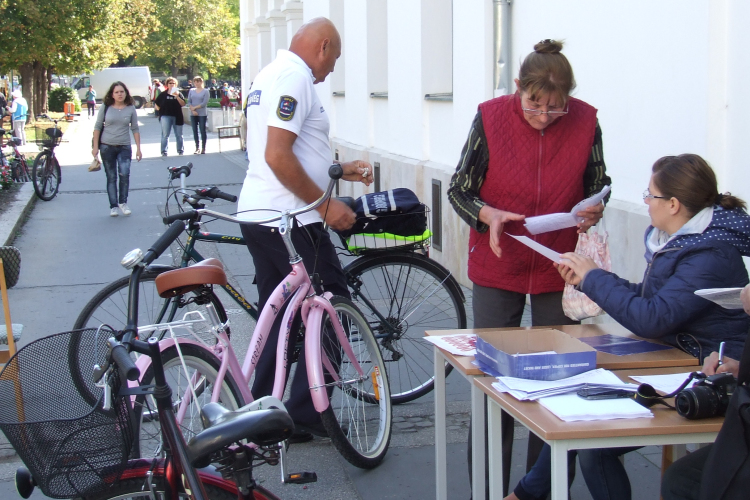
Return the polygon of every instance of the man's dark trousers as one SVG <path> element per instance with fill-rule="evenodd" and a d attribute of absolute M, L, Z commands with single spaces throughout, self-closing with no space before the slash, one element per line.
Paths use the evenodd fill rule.
<path fill-rule="evenodd" d="M 254 261 L 259 297 L 259 307 L 261 311 L 274 290 L 290 272 L 289 255 L 277 228 L 265 226 L 242 224 L 241 231 Z M 344 274 L 329 235 L 320 222 L 303 226 L 295 225 L 292 231 L 292 243 L 303 261 L 308 273 L 319 274 L 324 290 L 333 294 L 350 298 Z M 304 348 L 299 355 L 296 372 L 292 381 L 290 397 L 285 406 L 296 423 L 314 426 L 320 424 L 320 418 L 312 403 L 307 375 Z M 275 372 L 275 358 L 280 324 L 285 308 L 279 311 L 255 370 L 256 377 L 252 389 L 253 396 L 257 398 L 272 394 Z M 290 348 L 295 345 L 300 319 L 298 314 L 293 325 L 290 341 Z M 315 257 L 317 248 L 317 263 Z"/>

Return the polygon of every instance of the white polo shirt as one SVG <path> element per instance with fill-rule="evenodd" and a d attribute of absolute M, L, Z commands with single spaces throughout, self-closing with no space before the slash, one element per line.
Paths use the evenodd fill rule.
<path fill-rule="evenodd" d="M 254 80 L 248 97 L 247 116 L 247 146 L 249 157 L 249 165 L 238 203 L 238 217 L 245 220 L 257 219 L 278 214 L 264 209 L 280 211 L 302 207 L 307 204 L 283 186 L 265 161 L 268 126 L 284 129 L 296 134 L 297 138 L 293 145 L 293 151 L 310 178 L 324 191 L 329 182 L 328 169 L 332 162 L 332 157 L 329 139 L 329 120 L 314 88 L 314 78 L 311 70 L 299 56 L 286 50 L 279 50 L 276 59 L 262 70 Z M 312 211 L 297 217 L 302 225 L 323 221 L 317 211 Z M 268 225 L 278 227 L 278 222 Z"/>

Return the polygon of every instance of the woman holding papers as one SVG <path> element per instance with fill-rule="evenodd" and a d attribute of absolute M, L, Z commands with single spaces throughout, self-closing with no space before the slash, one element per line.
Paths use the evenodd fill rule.
<path fill-rule="evenodd" d="M 657 339 L 684 350 L 703 361 L 725 341 L 725 355 L 736 360 L 740 358 L 750 322 L 750 317 L 740 309 L 727 309 L 693 294 L 697 290 L 706 288 L 745 287 L 748 283 L 748 275 L 741 257 L 750 255 L 750 216 L 746 213 L 744 201 L 728 194 L 719 194 L 715 174 L 708 164 L 697 154 L 661 157 L 653 166 L 650 184 L 642 196 L 649 208 L 651 223 L 645 234 L 647 268 L 642 283 L 631 283 L 610 272 L 600 270 L 591 259 L 572 253 L 564 253 L 558 270 L 566 282 L 575 285 L 618 322 L 641 337 Z M 578 454 L 582 472 L 594 500 L 629 500 L 631 496 L 630 482 L 619 456 L 637 448 L 616 448 L 600 450 L 579 450 Z M 508 499 L 522 499 L 546 497 L 550 486 L 550 449 L 546 445 L 537 462 Z"/>
<path fill-rule="evenodd" d="M 570 211 L 578 202 L 599 192 L 611 182 L 605 171 L 602 149 L 602 135 L 595 108 L 569 95 L 576 85 L 572 69 L 566 57 L 561 53 L 562 43 L 554 40 L 544 40 L 534 45 L 534 51 L 525 58 L 515 81 L 518 91 L 480 104 L 448 192 L 449 200 L 459 215 L 471 226 L 469 248 L 468 276 L 473 282 L 473 315 L 475 328 L 519 327 L 527 295 L 531 296 L 532 325 L 543 326 L 575 323 L 562 312 L 561 299 L 565 283 L 544 258 L 506 234 L 527 235 L 522 223 L 525 217 Z M 577 241 L 576 227 L 535 236 L 535 240 L 558 252 L 574 251 Z M 504 414 L 503 425 L 504 442 L 509 445 L 503 449 L 505 485 L 509 476 L 513 426 L 513 419 Z M 583 220 L 578 225 L 577 232 L 584 232 L 601 218 L 604 206 L 600 204 L 577 214 Z M 533 464 L 542 442 L 534 435 L 530 440 L 529 466 Z"/>

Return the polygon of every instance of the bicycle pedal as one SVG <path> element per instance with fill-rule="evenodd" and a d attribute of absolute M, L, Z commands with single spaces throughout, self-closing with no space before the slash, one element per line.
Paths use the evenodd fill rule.
<path fill-rule="evenodd" d="M 288 474 L 284 482 L 292 484 L 304 484 L 308 483 L 317 482 L 317 474 L 314 472 L 302 472 L 298 473 L 292 473 Z"/>

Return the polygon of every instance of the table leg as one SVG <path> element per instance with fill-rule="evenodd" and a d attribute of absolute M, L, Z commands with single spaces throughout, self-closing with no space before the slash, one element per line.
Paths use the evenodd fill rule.
<path fill-rule="evenodd" d="M 436 496 L 437 500 L 447 500 L 447 444 L 446 409 L 445 361 L 438 348 L 434 346 L 434 369 L 435 373 L 434 386 L 435 414 L 435 423 L 436 483 Z"/>
<path fill-rule="evenodd" d="M 472 499 L 482 500 L 486 497 L 485 486 L 485 454 L 486 438 L 484 430 L 485 428 L 485 405 L 486 397 L 483 391 L 472 383 L 471 386 L 471 414 L 472 436 Z"/>
<path fill-rule="evenodd" d="M 550 441 L 551 451 L 551 500 L 567 500 L 568 496 L 568 465 L 567 461 L 568 457 L 567 448 L 564 444 L 564 441 Z"/>
<path fill-rule="evenodd" d="M 502 427 L 501 423 L 502 415 L 502 410 L 500 406 L 495 403 L 490 399 L 488 402 L 488 436 L 490 437 L 488 445 L 489 465 L 489 481 L 490 499 L 502 499 L 504 488 L 503 479 L 503 456 Z M 500 436 L 500 439 L 492 439 L 493 436 Z"/>

